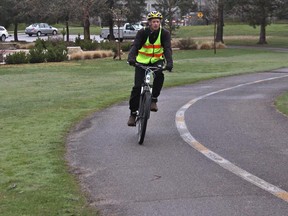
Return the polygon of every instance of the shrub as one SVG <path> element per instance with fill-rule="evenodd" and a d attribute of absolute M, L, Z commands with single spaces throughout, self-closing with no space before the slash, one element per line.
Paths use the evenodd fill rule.
<path fill-rule="evenodd" d="M 35 47 L 31 49 L 30 50 L 30 63 L 39 63 L 47 61 L 48 62 L 58 62 L 63 61 L 67 59 L 67 50 L 65 42 L 59 37 L 49 37 L 47 41 L 41 39 L 37 39 L 35 42 Z"/>
<path fill-rule="evenodd" d="M 92 59 L 93 57 L 92 53 L 87 51 L 85 52 L 83 52 L 84 59 Z"/>
<path fill-rule="evenodd" d="M 226 45 L 221 42 L 217 42 L 215 46 L 216 46 L 217 49 L 221 49 L 226 48 Z M 214 49 L 214 44 L 213 47 Z"/>
<path fill-rule="evenodd" d="M 3 62 L 4 60 L 4 56 L 6 52 L 5 50 L 1 50 L 0 48 L 0 62 Z"/>
<path fill-rule="evenodd" d="M 36 39 L 34 48 L 30 49 L 29 52 L 29 62 L 32 63 L 40 63 L 45 62 L 46 58 L 44 51 L 46 49 L 47 49 L 45 41 L 39 38 L 37 39 Z"/>
<path fill-rule="evenodd" d="M 28 43 L 30 42 L 26 43 L 17 43 L 15 47 L 17 48 L 15 49 L 30 49 L 34 47 L 35 46 L 34 42 Z"/>
<path fill-rule="evenodd" d="M 203 42 L 199 47 L 199 49 L 204 50 L 208 50 L 213 48 L 213 46 L 211 42 Z"/>
<path fill-rule="evenodd" d="M 66 46 L 66 45 L 65 41 L 60 37 L 52 36 L 47 38 L 49 39 L 45 41 L 46 48 L 49 48 L 47 47 L 51 45 L 53 46 L 57 46 L 61 45 L 62 46 Z"/>
<path fill-rule="evenodd" d="M 37 49 L 42 49 L 42 50 L 47 48 L 46 43 L 43 39 L 37 38 L 39 39 L 36 39 L 34 48 L 35 47 Z"/>
<path fill-rule="evenodd" d="M 82 55 L 83 57 L 82 53 L 74 53 L 70 55 L 70 60 L 82 60 Z"/>
<path fill-rule="evenodd" d="M 96 51 L 96 52 L 93 53 L 93 57 L 94 59 L 99 58 L 103 57 L 102 56 L 101 53 Z"/>
<path fill-rule="evenodd" d="M 104 58 L 108 57 L 108 54 L 104 52 L 102 54 L 103 59 Z"/>
<path fill-rule="evenodd" d="M 190 38 L 184 39 L 182 39 L 178 41 L 178 45 L 179 49 L 185 50 L 192 49 L 197 49 L 197 45 L 195 41 L 189 37 Z"/>
<path fill-rule="evenodd" d="M 31 49 L 30 48 L 29 55 L 29 62 L 32 63 L 40 63 L 45 62 L 45 54 L 43 48 L 42 49 L 39 47 L 34 46 L 36 47 Z"/>
<path fill-rule="evenodd" d="M 116 50 L 116 44 L 117 46 L 116 42 L 108 41 L 101 41 L 99 44 L 99 49 L 104 50 Z"/>
<path fill-rule="evenodd" d="M 127 52 L 131 49 L 132 43 L 130 42 L 125 42 L 121 43 L 121 48 L 123 52 Z"/>
<path fill-rule="evenodd" d="M 20 52 L 16 52 L 12 54 L 7 55 L 6 58 L 6 63 L 9 64 L 19 64 L 28 63 L 29 61 L 28 57 L 25 52 L 21 51 Z"/>
<path fill-rule="evenodd" d="M 96 41 L 89 40 L 85 40 L 77 39 L 76 37 L 75 44 L 76 46 L 80 46 L 82 50 L 88 51 L 89 50 L 95 50 L 100 46 L 97 44 L 100 44 Z"/>
<path fill-rule="evenodd" d="M 60 46 L 50 46 L 47 48 L 47 52 L 45 53 L 46 61 L 49 62 L 59 62 L 67 60 L 67 51 L 66 47 Z"/>
<path fill-rule="evenodd" d="M 111 51 L 97 50 L 95 51 L 87 51 L 75 53 L 72 53 L 70 56 L 70 60 L 75 60 L 92 59 L 99 58 L 112 57 L 114 53 L 110 50 Z"/>

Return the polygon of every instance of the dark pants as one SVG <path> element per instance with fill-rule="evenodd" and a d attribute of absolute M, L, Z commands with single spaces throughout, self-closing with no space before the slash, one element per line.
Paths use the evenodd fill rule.
<path fill-rule="evenodd" d="M 132 114 L 137 111 L 139 107 L 139 103 L 141 91 L 141 86 L 144 80 L 145 74 L 145 70 L 141 68 L 137 67 L 135 69 L 134 85 L 131 92 L 129 103 L 129 108 Z M 156 70 L 153 84 L 152 95 L 152 102 L 156 102 L 159 100 L 157 99 L 160 94 L 164 81 L 164 75 L 162 71 L 157 71 Z"/>

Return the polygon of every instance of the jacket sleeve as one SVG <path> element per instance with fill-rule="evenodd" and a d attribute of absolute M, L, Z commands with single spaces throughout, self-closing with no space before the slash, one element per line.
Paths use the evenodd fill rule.
<path fill-rule="evenodd" d="M 143 39 L 145 35 L 144 29 L 142 29 L 137 32 L 137 33 L 134 41 L 128 55 L 128 61 L 136 61 L 136 57 L 138 54 L 138 50 L 140 50 L 143 44 Z"/>
<path fill-rule="evenodd" d="M 163 34 L 162 43 L 164 50 L 164 56 L 166 60 L 167 65 L 171 66 L 172 68 L 173 66 L 172 52 L 171 43 L 171 37 L 169 31 L 168 31 L 165 29 L 163 29 Z"/>

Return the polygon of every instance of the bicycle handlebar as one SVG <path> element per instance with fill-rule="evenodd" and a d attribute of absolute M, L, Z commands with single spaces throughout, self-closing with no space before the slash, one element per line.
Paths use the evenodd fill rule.
<path fill-rule="evenodd" d="M 157 71 L 162 70 L 163 71 L 167 70 L 166 67 L 151 66 L 146 65 L 136 62 L 135 65 L 135 67 L 139 67 L 145 70 L 148 69 L 152 69 L 150 70 Z"/>

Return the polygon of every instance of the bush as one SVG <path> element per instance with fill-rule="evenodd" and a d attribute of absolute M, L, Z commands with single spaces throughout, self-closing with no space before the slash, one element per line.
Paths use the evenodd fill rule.
<path fill-rule="evenodd" d="M 193 39 L 189 38 L 185 39 L 182 39 L 178 41 L 178 45 L 179 49 L 185 50 L 192 49 L 197 49 L 197 45 L 195 41 Z"/>
<path fill-rule="evenodd" d="M 40 63 L 45 62 L 45 54 L 43 49 L 35 47 L 36 48 L 30 49 L 29 54 L 29 62 L 32 63 Z"/>
<path fill-rule="evenodd" d="M 29 61 L 28 57 L 25 52 L 19 51 L 21 52 L 16 52 L 12 54 L 6 56 L 6 63 L 9 64 L 19 64 L 28 63 Z"/>
<path fill-rule="evenodd" d="M 211 42 L 203 42 L 199 47 L 199 49 L 204 50 L 209 50 L 213 48 L 213 46 Z"/>
<path fill-rule="evenodd" d="M 108 41 L 101 41 L 99 44 L 99 49 L 104 50 L 117 50 L 117 46 L 116 42 Z"/>
<path fill-rule="evenodd" d="M 97 41 L 87 40 L 83 40 L 76 38 L 75 43 L 76 46 L 80 46 L 82 50 L 87 51 L 95 50 L 99 47 L 99 43 Z"/>
<path fill-rule="evenodd" d="M 74 53 L 70 55 L 70 60 L 82 60 L 84 58 L 82 53 Z"/>
<path fill-rule="evenodd" d="M 67 59 L 67 50 L 65 42 L 60 38 L 58 37 L 49 37 L 49 40 L 45 41 L 41 39 L 37 39 L 35 42 L 35 47 L 32 49 L 30 49 L 30 63 L 41 63 L 46 61 L 49 62 L 58 62 L 63 61 Z"/>
<path fill-rule="evenodd" d="M 125 42 L 121 43 L 121 48 L 123 52 L 127 52 L 131 49 L 132 43 L 130 42 Z"/>
<path fill-rule="evenodd" d="M 38 49 L 42 49 L 43 50 L 47 48 L 46 43 L 47 42 L 42 39 L 38 38 L 39 39 L 36 39 L 34 48 Z"/>
<path fill-rule="evenodd" d="M 47 48 L 47 52 L 45 53 L 46 61 L 49 62 L 59 62 L 67 60 L 67 51 L 66 47 L 60 46 L 50 46 Z"/>

